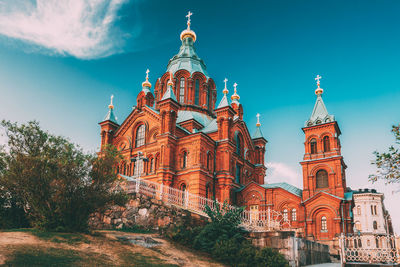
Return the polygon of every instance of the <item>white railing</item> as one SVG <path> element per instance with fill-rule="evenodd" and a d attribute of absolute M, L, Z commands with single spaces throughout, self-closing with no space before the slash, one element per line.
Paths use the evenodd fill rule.
<path fill-rule="evenodd" d="M 217 209 L 216 205 L 219 205 L 221 210 L 224 206 L 226 211 L 236 209 L 239 207 L 228 205 L 194 194 L 164 185 L 159 183 L 132 177 L 123 176 L 126 180 L 123 186 L 128 193 L 138 193 L 161 201 L 169 205 L 173 205 L 190 211 L 197 214 L 208 217 L 206 210 L 206 206 L 210 207 L 210 209 L 214 211 Z M 282 214 L 269 208 L 268 210 L 255 212 L 246 210 L 241 213 L 241 226 L 250 231 L 265 231 L 286 229 L 290 229 L 290 221 L 285 221 Z"/>
<path fill-rule="evenodd" d="M 397 243 L 397 237 L 393 235 L 380 235 L 366 234 L 346 236 L 342 234 L 340 237 L 340 252 L 342 263 L 377 263 L 379 264 L 384 263 L 388 264 L 392 263 L 400 263 L 400 249 Z"/>

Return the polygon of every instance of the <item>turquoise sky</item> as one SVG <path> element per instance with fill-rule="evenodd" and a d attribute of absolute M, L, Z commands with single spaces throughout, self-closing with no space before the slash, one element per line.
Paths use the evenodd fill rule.
<path fill-rule="evenodd" d="M 400 1 L 394 1 L 183 1 L 136 1 L 122 0 L 98 1 L 89 8 L 83 1 L 30 0 L 0 0 L 0 89 L 1 95 L 0 118 L 21 122 L 36 119 L 49 131 L 66 136 L 89 151 L 97 151 L 100 141 L 99 123 L 106 113 L 110 95 L 114 94 L 115 112 L 120 122 L 129 114 L 140 90 L 146 69 L 150 68 L 150 80 L 152 84 L 165 72 L 168 60 L 178 52 L 180 45 L 179 34 L 186 26 L 186 12 L 193 11 L 192 26 L 198 37 L 195 45 L 199 56 L 205 61 L 209 74 L 216 81 L 219 101 L 225 76 L 231 93 L 233 83 L 237 81 L 245 118 L 251 131 L 255 129 L 256 113 L 260 113 L 263 133 L 269 142 L 266 157 L 270 169 L 266 181 L 287 181 L 302 187 L 302 177 L 299 162 L 304 154 L 302 126 L 311 114 L 316 97 L 314 76 L 322 75 L 321 86 L 324 90 L 323 98 L 330 113 L 336 116 L 342 131 L 342 150 L 347 166 L 347 182 L 353 189 L 375 187 L 386 194 L 385 203 L 395 220 L 396 230 L 400 232 L 400 210 L 394 206 L 400 199 L 399 187 L 368 183 L 368 175 L 374 171 L 370 164 L 374 150 L 384 150 L 395 141 L 390 133 L 391 125 L 400 123 L 400 15 Z"/>

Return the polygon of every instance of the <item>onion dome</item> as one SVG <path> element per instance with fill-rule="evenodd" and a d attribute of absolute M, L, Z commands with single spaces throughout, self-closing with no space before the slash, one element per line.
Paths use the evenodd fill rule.
<path fill-rule="evenodd" d="M 189 11 L 187 15 L 185 16 L 188 18 L 187 23 L 187 29 L 183 30 L 180 36 L 180 39 L 183 41 L 185 38 L 190 37 L 194 40 L 192 41 L 195 42 L 196 40 L 196 36 L 195 32 L 190 29 L 191 20 L 190 17 L 194 14 Z"/>
<path fill-rule="evenodd" d="M 193 14 L 189 12 L 187 16 L 188 18 L 188 28 L 181 33 L 181 38 L 182 44 L 178 53 L 178 54 L 173 57 L 169 62 L 167 66 L 167 72 L 171 72 L 174 74 L 180 70 L 187 70 L 191 75 L 196 72 L 202 73 L 208 78 L 209 78 L 204 61 L 197 55 L 194 45 L 196 39 L 196 35 L 190 28 L 190 16 Z"/>
<path fill-rule="evenodd" d="M 263 138 L 263 136 L 260 128 L 261 124 L 259 118 L 260 118 L 260 114 L 259 113 L 255 116 L 257 117 L 256 130 L 253 135 L 252 138 L 255 139 L 259 138 Z"/>
<path fill-rule="evenodd" d="M 149 72 L 150 72 L 148 68 L 146 71 L 146 79 L 142 84 L 142 91 L 143 91 L 147 92 L 145 93 L 150 92 L 151 84 L 149 81 Z"/>
<path fill-rule="evenodd" d="M 317 85 L 318 87 L 315 91 L 315 92 L 317 96 L 316 103 L 315 103 L 313 111 L 309 119 L 309 120 L 306 121 L 305 126 L 306 127 L 312 126 L 320 124 L 327 123 L 335 121 L 335 120 L 334 116 L 329 114 L 322 98 L 323 89 L 321 88 L 320 87 L 320 82 L 321 76 L 317 75 L 318 76 L 314 79 L 317 81 Z"/>
<path fill-rule="evenodd" d="M 237 94 L 237 83 L 234 83 L 234 93 L 231 97 L 232 103 L 240 104 L 239 103 L 240 96 Z"/>
<path fill-rule="evenodd" d="M 105 121 L 110 121 L 116 124 L 118 124 L 117 121 L 117 119 L 114 114 L 113 109 L 114 109 L 113 100 L 114 96 L 112 94 L 111 96 L 110 103 L 108 107 L 109 109 L 109 110 L 104 119 L 102 120 Z"/>
<path fill-rule="evenodd" d="M 229 106 L 229 104 L 228 100 L 227 95 L 229 92 L 227 88 L 227 81 L 229 81 L 225 78 L 224 80 L 225 86 L 223 90 L 223 97 L 220 102 L 217 108 L 217 109 L 220 108 L 224 107 Z"/>

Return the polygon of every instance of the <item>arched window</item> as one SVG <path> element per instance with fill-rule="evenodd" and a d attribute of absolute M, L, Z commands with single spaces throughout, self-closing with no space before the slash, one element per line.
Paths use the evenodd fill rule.
<path fill-rule="evenodd" d="M 373 229 L 376 230 L 378 229 L 377 221 L 373 221 Z"/>
<path fill-rule="evenodd" d="M 357 209 L 357 215 L 361 215 L 361 208 L 358 204 Z"/>
<path fill-rule="evenodd" d="M 199 105 L 199 95 L 200 87 L 199 89 L 200 85 L 198 84 L 200 84 L 198 79 L 196 79 L 195 82 L 195 105 Z"/>
<path fill-rule="evenodd" d="M 330 145 L 329 136 L 326 136 L 323 138 L 324 152 L 326 152 L 330 151 Z"/>
<path fill-rule="evenodd" d="M 238 164 L 236 164 L 236 183 L 240 183 L 241 177 L 241 166 Z"/>
<path fill-rule="evenodd" d="M 324 170 L 319 170 L 316 174 L 316 188 L 327 188 L 329 186 L 328 181 L 328 173 Z"/>
<path fill-rule="evenodd" d="M 356 222 L 355 225 L 356 229 L 359 231 L 361 231 L 361 223 L 360 222 Z"/>
<path fill-rule="evenodd" d="M 185 97 L 185 79 L 183 76 L 180 80 L 180 88 L 179 101 L 180 103 L 184 103 Z"/>
<path fill-rule="evenodd" d="M 149 172 L 152 173 L 153 173 L 154 169 L 154 158 L 151 158 L 150 161 Z"/>
<path fill-rule="evenodd" d="M 207 154 L 207 164 L 206 162 L 207 166 L 207 170 L 210 170 L 211 168 L 211 154 L 209 151 Z"/>
<path fill-rule="evenodd" d="M 136 160 L 134 164 L 134 176 L 136 177 L 140 177 L 140 176 L 143 172 L 143 159 L 138 159 L 140 160 Z"/>
<path fill-rule="evenodd" d="M 206 103 L 208 109 L 209 107 L 209 89 L 207 86 L 206 97 Z"/>
<path fill-rule="evenodd" d="M 377 215 L 377 209 L 375 204 L 374 207 L 374 214 Z"/>
<path fill-rule="evenodd" d="M 292 211 L 292 221 L 297 221 L 297 213 L 296 209 L 293 208 Z"/>
<path fill-rule="evenodd" d="M 236 143 L 236 153 L 239 155 L 241 155 L 242 148 L 241 147 L 241 140 L 239 134 L 236 135 L 236 141 L 235 139 Z"/>
<path fill-rule="evenodd" d="M 142 124 L 137 128 L 136 132 L 136 136 L 135 147 L 139 147 L 144 145 L 145 143 L 145 126 L 146 125 Z"/>
<path fill-rule="evenodd" d="M 157 154 L 155 158 L 155 169 L 156 171 L 159 167 L 159 154 Z"/>
<path fill-rule="evenodd" d="M 317 143 L 316 139 L 312 139 L 310 142 L 311 155 L 312 154 L 316 154 L 317 152 Z"/>
<path fill-rule="evenodd" d="M 328 228 L 327 227 L 327 218 L 324 216 L 322 216 L 321 221 L 321 232 L 327 232 Z"/>
<path fill-rule="evenodd" d="M 187 167 L 187 153 L 188 152 L 184 151 L 182 157 L 182 167 L 183 169 Z"/>
<path fill-rule="evenodd" d="M 285 209 L 283 211 L 283 219 L 284 221 L 288 221 L 288 211 L 289 210 Z"/>

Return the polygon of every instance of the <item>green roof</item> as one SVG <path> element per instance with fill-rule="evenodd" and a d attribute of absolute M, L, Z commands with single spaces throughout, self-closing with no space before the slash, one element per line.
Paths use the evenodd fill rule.
<path fill-rule="evenodd" d="M 167 89 L 161 100 L 162 102 L 162 100 L 171 99 L 177 102 L 176 96 L 175 95 L 172 89 L 172 86 L 168 85 L 167 88 Z"/>
<path fill-rule="evenodd" d="M 116 124 L 118 124 L 117 120 L 115 116 L 112 108 L 110 108 L 108 112 L 104 118 L 103 121 L 110 121 Z"/>
<path fill-rule="evenodd" d="M 217 108 L 217 109 L 229 106 L 229 102 L 226 95 L 225 93 L 219 104 Z"/>
<path fill-rule="evenodd" d="M 317 97 L 315 105 L 312 113 L 310 119 L 306 121 L 305 126 L 306 127 L 320 124 L 325 123 L 331 122 L 335 120 L 334 116 L 329 114 L 325 105 L 322 98 L 321 94 L 318 94 Z"/>
<path fill-rule="evenodd" d="M 262 138 L 263 138 L 263 136 L 261 130 L 259 126 L 257 126 L 255 131 L 252 137 L 253 139 Z"/>
<path fill-rule="evenodd" d="M 202 59 L 197 56 L 194 45 L 194 42 L 192 38 L 186 38 L 182 40 L 182 44 L 178 53 L 178 54 L 173 57 L 169 62 L 167 68 L 167 72 L 171 72 L 174 74 L 179 70 L 183 69 L 189 71 L 190 74 L 193 74 L 195 72 L 200 72 L 204 74 L 208 78 L 209 76 L 207 72 L 206 67 Z"/>
<path fill-rule="evenodd" d="M 278 183 L 266 184 L 261 185 L 263 188 L 268 189 L 277 188 L 281 188 L 297 196 L 302 197 L 302 190 L 294 186 L 284 182 L 282 182 Z"/>

